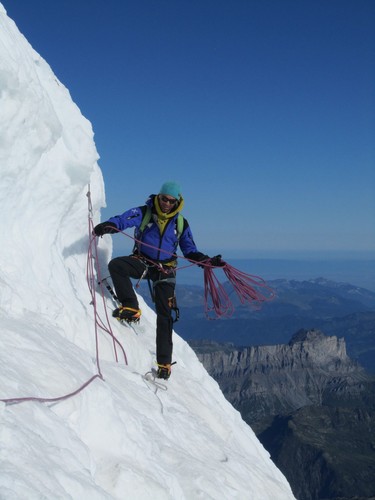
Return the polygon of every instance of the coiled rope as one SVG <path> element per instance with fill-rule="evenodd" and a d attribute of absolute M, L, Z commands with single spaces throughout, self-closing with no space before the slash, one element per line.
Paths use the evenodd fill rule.
<path fill-rule="evenodd" d="M 232 316 L 235 308 L 230 297 L 235 292 L 241 304 L 248 304 L 252 307 L 260 309 L 262 303 L 274 300 L 275 294 L 271 287 L 269 287 L 263 278 L 240 271 L 231 265 L 225 262 L 223 266 L 214 266 L 210 263 L 210 259 L 200 262 L 192 261 L 185 257 L 146 243 L 118 229 L 111 227 L 111 229 L 131 239 L 138 244 L 160 251 L 173 258 L 186 260 L 189 264 L 174 268 L 176 271 L 196 265 L 204 269 L 204 308 L 207 319 L 215 319 Z M 225 286 L 221 283 L 215 274 L 214 270 L 222 269 L 228 281 Z M 142 255 L 142 259 L 159 268 L 161 272 L 168 273 L 168 267 L 165 271 L 160 264 Z"/>

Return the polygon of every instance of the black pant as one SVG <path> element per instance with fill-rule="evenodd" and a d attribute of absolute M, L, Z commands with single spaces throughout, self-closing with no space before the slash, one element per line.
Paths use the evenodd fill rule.
<path fill-rule="evenodd" d="M 172 352 L 173 348 L 172 337 L 173 326 L 172 309 L 174 303 L 175 285 L 175 273 L 174 269 L 167 269 L 167 273 L 161 271 L 155 266 L 148 267 L 143 261 L 136 257 L 132 256 L 126 257 L 117 257 L 110 261 L 108 267 L 113 283 L 117 297 L 123 306 L 135 308 L 139 309 L 139 304 L 130 279 L 140 279 L 145 271 L 147 270 L 145 277 L 149 278 L 153 283 L 153 291 L 155 306 L 157 317 L 156 340 L 156 355 L 158 364 L 168 364 L 172 362 Z"/>

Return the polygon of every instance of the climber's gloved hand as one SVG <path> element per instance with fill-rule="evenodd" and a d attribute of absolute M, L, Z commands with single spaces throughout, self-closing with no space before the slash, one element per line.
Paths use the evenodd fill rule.
<path fill-rule="evenodd" d="M 207 255 L 200 253 L 197 256 L 197 257 L 195 261 L 198 262 L 198 267 L 202 268 L 203 269 L 209 265 L 210 261 L 210 257 Z"/>
<path fill-rule="evenodd" d="M 215 267 L 224 267 L 226 264 L 226 262 L 222 260 L 221 255 L 217 255 L 211 258 L 210 258 L 208 263 L 212 266 Z"/>
<path fill-rule="evenodd" d="M 99 237 L 104 235 L 105 234 L 112 234 L 118 232 L 118 229 L 115 223 L 111 222 L 105 222 L 101 223 L 96 226 L 95 227 L 93 231 L 95 235 Z"/>
<path fill-rule="evenodd" d="M 200 252 L 193 252 L 185 256 L 187 258 L 198 265 L 199 267 L 204 269 L 208 267 L 222 267 L 226 265 L 226 261 L 225 263 L 221 258 L 221 255 L 218 255 L 211 258 L 207 255 Z"/>

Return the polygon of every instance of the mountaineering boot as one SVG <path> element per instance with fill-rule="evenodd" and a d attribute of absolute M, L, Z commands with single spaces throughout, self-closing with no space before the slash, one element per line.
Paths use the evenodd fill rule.
<path fill-rule="evenodd" d="M 121 321 L 123 320 L 129 323 L 137 322 L 140 320 L 141 314 L 141 310 L 139 309 L 132 308 L 130 307 L 122 306 L 114 310 L 112 316 Z"/>
<path fill-rule="evenodd" d="M 158 368 L 156 372 L 156 377 L 161 379 L 165 379 L 165 380 L 169 379 L 169 378 L 171 374 L 171 364 L 158 364 Z"/>

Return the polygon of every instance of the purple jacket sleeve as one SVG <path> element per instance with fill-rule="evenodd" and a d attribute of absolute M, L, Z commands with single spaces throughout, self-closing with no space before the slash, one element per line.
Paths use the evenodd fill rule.
<path fill-rule="evenodd" d="M 209 258 L 208 256 L 198 251 L 194 241 L 191 229 L 186 220 L 186 224 L 185 228 L 180 238 L 179 244 L 182 251 L 185 257 L 195 262 L 199 262 L 205 260 Z"/>
<path fill-rule="evenodd" d="M 132 208 L 126 211 L 121 215 L 117 215 L 108 219 L 108 222 L 112 222 L 116 225 L 118 229 L 122 231 L 128 228 L 133 227 L 140 227 L 143 217 L 142 211 L 140 207 L 135 207 L 137 208 Z"/>

